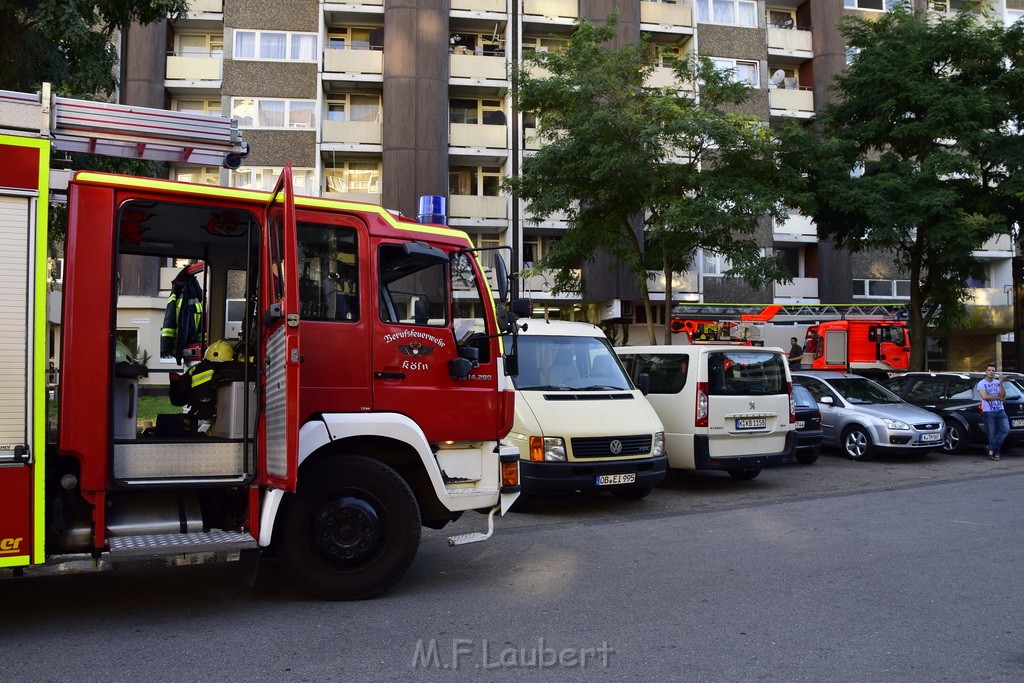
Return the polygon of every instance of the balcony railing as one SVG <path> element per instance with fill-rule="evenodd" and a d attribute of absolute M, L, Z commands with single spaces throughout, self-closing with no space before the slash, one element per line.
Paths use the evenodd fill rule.
<path fill-rule="evenodd" d="M 359 202 L 378 205 L 381 204 L 381 193 L 359 192 L 340 192 L 324 191 L 323 197 L 347 201 Z"/>
<path fill-rule="evenodd" d="M 450 77 L 455 78 L 483 79 L 488 80 L 507 80 L 506 61 L 503 56 L 488 55 L 469 53 L 461 54 L 456 53 L 450 56 Z"/>
<path fill-rule="evenodd" d="M 804 241 L 813 241 L 817 239 L 816 225 L 812 218 L 795 212 L 791 212 L 786 220 L 781 222 L 775 222 L 773 229 L 773 239 L 776 241 L 785 241 L 789 240 Z"/>
<path fill-rule="evenodd" d="M 808 300 L 809 299 L 817 300 L 819 295 L 818 290 L 818 278 L 797 277 L 790 283 L 786 284 L 776 283 L 774 286 L 774 295 L 776 299 Z"/>
<path fill-rule="evenodd" d="M 348 121 L 324 121 L 322 128 L 323 143 L 344 143 L 378 145 L 382 145 L 382 124 L 378 122 Z"/>
<path fill-rule="evenodd" d="M 324 54 L 324 71 L 330 73 L 348 73 L 382 75 L 382 51 L 375 50 L 325 49 Z"/>
<path fill-rule="evenodd" d="M 527 16 L 537 16 L 555 19 L 575 19 L 579 17 L 578 0 L 523 0 L 523 14 Z"/>
<path fill-rule="evenodd" d="M 191 14 L 200 13 L 223 13 L 223 0 L 190 0 L 188 12 Z"/>
<path fill-rule="evenodd" d="M 673 88 L 692 91 L 694 90 L 694 85 L 691 81 L 684 82 L 680 82 L 677 78 L 676 72 L 672 69 L 667 67 L 655 67 L 645 82 L 645 86 L 649 88 Z"/>
<path fill-rule="evenodd" d="M 166 63 L 166 79 L 171 80 L 198 81 L 218 81 L 222 79 L 222 66 L 223 62 L 220 57 L 198 57 L 168 56 Z"/>
<path fill-rule="evenodd" d="M 452 195 L 448 198 L 448 209 L 449 217 L 453 219 L 506 219 L 508 199 L 504 196 Z"/>
<path fill-rule="evenodd" d="M 809 89 L 799 89 L 789 87 L 785 88 L 769 88 L 770 109 L 775 110 L 782 110 L 790 113 L 795 116 L 801 117 L 813 115 L 814 111 L 814 100 L 813 91 Z"/>
<path fill-rule="evenodd" d="M 673 273 L 672 278 L 672 287 L 673 295 L 676 295 L 687 292 L 699 292 L 699 274 L 695 271 L 685 271 L 678 273 Z M 653 294 L 666 294 L 666 280 L 664 271 L 647 271 L 647 283 L 648 291 Z"/>
<path fill-rule="evenodd" d="M 693 26 L 692 15 L 692 5 L 688 2 L 677 2 L 672 4 L 657 2 L 640 2 L 640 19 L 642 23 L 648 23 L 666 27 L 684 27 L 688 28 Z"/>
<path fill-rule="evenodd" d="M 507 149 L 507 125 L 486 125 L 451 123 L 450 128 L 450 144 L 454 147 L 486 148 L 493 149 Z"/>
<path fill-rule="evenodd" d="M 506 0 L 451 0 L 450 5 L 451 10 L 494 12 L 499 12 L 504 13 L 506 8 Z"/>
<path fill-rule="evenodd" d="M 767 44 L 770 51 L 780 51 L 788 53 L 812 53 L 812 35 L 811 31 L 792 28 L 779 28 L 768 26 L 767 31 Z"/>

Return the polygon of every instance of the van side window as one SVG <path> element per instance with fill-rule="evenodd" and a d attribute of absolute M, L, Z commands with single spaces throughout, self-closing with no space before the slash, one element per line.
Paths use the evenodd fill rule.
<path fill-rule="evenodd" d="M 675 394 L 681 392 L 687 381 L 689 354 L 644 355 L 638 354 L 622 358 L 632 379 L 636 382 L 640 374 L 647 373 L 650 378 L 649 394 Z"/>

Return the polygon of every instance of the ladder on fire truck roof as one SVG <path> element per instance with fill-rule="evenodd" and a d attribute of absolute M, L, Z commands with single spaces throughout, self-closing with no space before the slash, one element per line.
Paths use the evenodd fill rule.
<path fill-rule="evenodd" d="M 906 319 L 908 305 L 897 303 L 830 304 L 718 304 L 687 303 L 674 306 L 672 310 L 672 318 L 708 318 L 718 320 L 737 320 L 753 322 L 786 322 L 799 323 L 862 318 L 898 320 Z"/>
<path fill-rule="evenodd" d="M 34 135 L 51 140 L 51 146 L 58 150 L 128 158 L 237 168 L 249 151 L 248 143 L 243 140 L 236 120 L 223 117 L 52 96 L 50 84 L 45 83 L 40 93 L 32 94 L 0 90 L 0 131 Z"/>

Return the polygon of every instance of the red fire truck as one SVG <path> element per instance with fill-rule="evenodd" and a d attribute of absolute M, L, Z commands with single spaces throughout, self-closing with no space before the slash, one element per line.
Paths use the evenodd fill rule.
<path fill-rule="evenodd" d="M 810 355 L 810 369 L 846 371 L 869 375 L 878 375 L 909 370 L 910 343 L 902 304 L 831 305 L 827 304 L 780 304 L 768 305 L 746 304 L 682 304 L 674 307 L 670 327 L 672 332 L 686 334 L 690 343 L 733 343 L 753 345 L 764 345 L 764 325 L 774 323 L 788 323 L 794 325 L 806 325 L 804 353 Z"/>
<path fill-rule="evenodd" d="M 360 599 L 378 594 L 400 579 L 416 554 L 423 525 L 440 529 L 469 509 L 486 512 L 487 531 L 451 537 L 451 545 L 489 538 L 495 514 L 507 511 L 518 494 L 518 451 L 500 442 L 513 425 L 514 394 L 500 337 L 514 326 L 496 301 L 468 236 L 441 224 L 420 224 L 371 205 L 293 195 L 288 167 L 272 193 L 80 171 L 68 184 L 62 310 L 47 323 L 47 221 L 50 149 L 81 149 L 124 156 L 236 166 L 248 149 L 228 119 L 52 98 L 45 90 L 40 97 L 0 91 L 0 231 L 4 279 L 8 284 L 0 333 L 4 355 L 0 449 L 0 566 L 14 575 L 110 568 L 118 559 L 218 560 L 275 553 L 302 587 L 325 599 Z M 171 356 L 138 363 L 115 344 L 121 272 L 140 259 L 181 271 L 191 288 L 172 290 L 162 331 Z M 142 381 L 167 387 L 174 408 L 147 425 L 138 420 L 138 388 Z M 60 384 L 48 396 L 46 347 L 56 341 Z M 496 259 L 501 298 L 507 293 L 507 274 Z M 228 301 L 242 302 L 242 313 L 229 322 Z"/>

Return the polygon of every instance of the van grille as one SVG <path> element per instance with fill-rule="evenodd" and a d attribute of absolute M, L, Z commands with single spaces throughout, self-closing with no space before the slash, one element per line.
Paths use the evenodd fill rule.
<path fill-rule="evenodd" d="M 641 435 L 571 438 L 573 456 L 577 458 L 594 458 L 618 456 L 630 456 L 650 453 L 652 444 L 652 436 L 648 434 Z M 622 449 L 617 453 L 613 453 L 611 447 L 613 441 L 621 442 Z"/>

